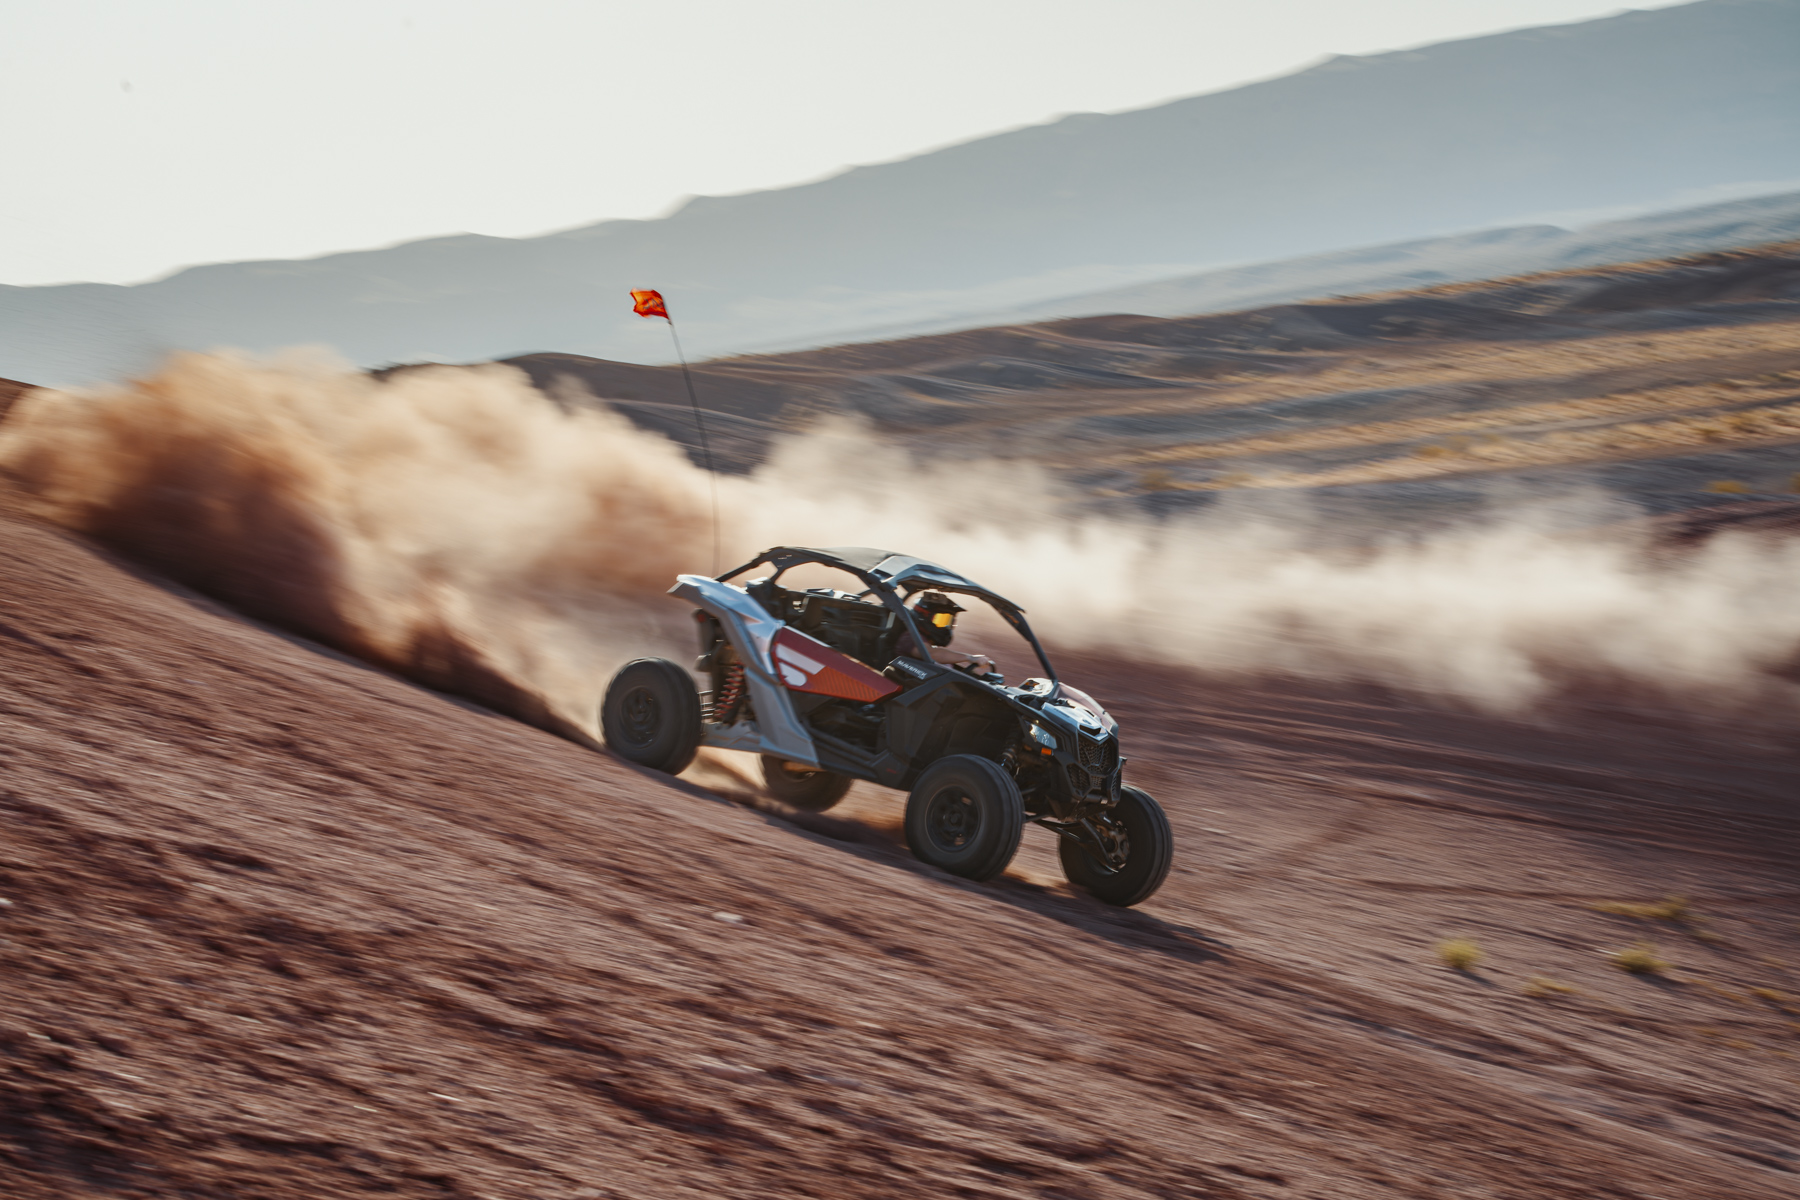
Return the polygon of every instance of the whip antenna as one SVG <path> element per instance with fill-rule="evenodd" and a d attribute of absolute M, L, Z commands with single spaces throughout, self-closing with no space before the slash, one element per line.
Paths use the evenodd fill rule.
<path fill-rule="evenodd" d="M 648 318 L 659 317 L 667 321 L 681 367 L 693 414 L 704 466 L 708 476 L 711 501 L 712 533 L 712 573 L 716 576 L 720 569 L 720 526 L 717 477 L 711 458 L 702 415 L 678 333 L 660 292 L 653 290 L 631 290 L 635 314 Z"/>

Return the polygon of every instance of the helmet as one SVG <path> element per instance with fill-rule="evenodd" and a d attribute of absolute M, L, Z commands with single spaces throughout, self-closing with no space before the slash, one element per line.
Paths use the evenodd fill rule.
<path fill-rule="evenodd" d="M 966 610 L 941 592 L 927 591 L 921 594 L 913 604 L 911 610 L 926 640 L 936 646 L 947 646 L 952 639 L 956 614 Z"/>

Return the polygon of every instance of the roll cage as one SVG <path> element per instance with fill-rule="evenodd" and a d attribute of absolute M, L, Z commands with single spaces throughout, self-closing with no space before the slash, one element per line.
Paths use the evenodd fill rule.
<path fill-rule="evenodd" d="M 775 547 L 716 577 L 721 584 L 764 565 L 775 568 L 767 582 L 774 583 L 788 570 L 805 565 L 819 565 L 844 571 L 864 583 L 867 590 L 894 614 L 920 647 L 929 644 L 905 603 L 913 594 L 927 589 L 976 597 L 984 601 L 1028 642 L 1050 684 L 1046 699 L 1058 697 L 1062 688 L 1051 662 L 1024 616 L 1023 608 L 1004 597 L 936 563 L 910 556 L 868 547 Z"/>

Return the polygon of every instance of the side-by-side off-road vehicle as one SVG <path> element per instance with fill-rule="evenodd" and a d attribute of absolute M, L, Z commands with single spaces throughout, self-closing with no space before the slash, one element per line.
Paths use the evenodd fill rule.
<path fill-rule="evenodd" d="M 1124 784 L 1117 723 L 1088 695 L 1060 681 L 1017 604 L 933 562 L 877 549 L 776 547 L 716 578 L 681 574 L 670 594 L 695 605 L 701 653 L 693 672 L 667 659 L 643 658 L 629 663 L 612 679 L 602 704 L 602 727 L 607 747 L 632 762 L 673 774 L 686 768 L 701 745 L 758 754 L 769 793 L 791 807 L 817 812 L 837 804 L 855 779 L 908 791 L 904 826 L 907 843 L 919 860 L 974 881 L 993 878 L 1010 864 L 1028 820 L 1056 833 L 1062 866 L 1071 882 L 1110 904 L 1133 906 L 1156 892 L 1170 868 L 1173 841 L 1164 811 L 1148 793 Z M 1011 686 L 986 657 L 946 650 L 959 595 L 983 601 L 1028 644 L 1043 674 Z M 859 589 L 785 588 L 781 578 L 796 568 L 824 568 L 850 575 Z"/>

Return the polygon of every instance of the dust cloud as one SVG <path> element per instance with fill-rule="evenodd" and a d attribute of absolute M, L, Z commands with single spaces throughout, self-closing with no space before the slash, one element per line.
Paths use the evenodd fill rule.
<path fill-rule="evenodd" d="M 0 464 L 44 514 L 243 610 L 442 688 L 572 735 L 594 735 L 596 701 L 613 666 L 640 653 L 689 654 L 678 607 L 660 597 L 677 572 L 711 570 L 709 481 L 676 446 L 602 410 L 551 404 L 511 367 L 419 368 L 374 379 L 320 354 L 271 357 L 181 354 L 143 381 L 92 390 L 30 393 L 0 430 Z M 1085 516 L 1047 475 L 1024 463 L 923 462 L 855 427 L 827 424 L 781 442 L 754 475 L 719 479 L 727 566 L 770 544 L 877 545 L 935 558 L 1023 603 L 1047 642 L 1220 672 L 1374 681 L 1500 711 L 1523 712 L 1572 684 L 1618 685 L 1694 704 L 1762 702 L 1794 691 L 1775 674 L 1800 653 L 1800 542 L 1718 537 L 1693 553 L 1671 558 L 1628 536 L 1561 534 L 1542 513 L 1516 512 L 1481 526 L 1353 550 L 1319 548 L 1302 512 L 1281 519 L 1221 509 L 1187 521 L 1136 523 Z"/>
<path fill-rule="evenodd" d="M 676 448 L 605 412 L 563 413 L 508 367 L 426 368 L 373 379 L 321 354 L 296 353 L 268 360 L 218 354 L 175 355 L 156 375 L 128 385 L 80 391 L 30 393 L 0 430 L 0 462 L 48 516 L 251 614 L 440 687 L 542 723 L 593 733 L 596 684 L 644 622 L 631 600 L 665 589 L 671 574 L 701 565 L 688 552 L 710 536 L 704 481 Z"/>
<path fill-rule="evenodd" d="M 1478 525 L 1349 548 L 1322 548 L 1304 500 L 1275 510 L 1221 507 L 1198 517 L 1162 523 L 1082 519 L 1044 474 L 1019 464 L 917 463 L 850 430 L 826 428 L 779 446 L 762 473 L 759 502 L 745 509 L 762 542 L 792 541 L 802 529 L 817 544 L 854 543 L 913 549 L 986 583 L 1027 608 L 1041 635 L 1057 644 L 1238 675 L 1278 674 L 1375 682 L 1504 712 L 1522 712 L 1570 685 L 1602 685 L 1696 707 L 1794 698 L 1795 689 L 1776 674 L 1800 660 L 1800 541 L 1724 535 L 1681 557 L 1656 552 L 1625 502 L 1589 493 L 1537 504 L 1512 501 Z"/>

